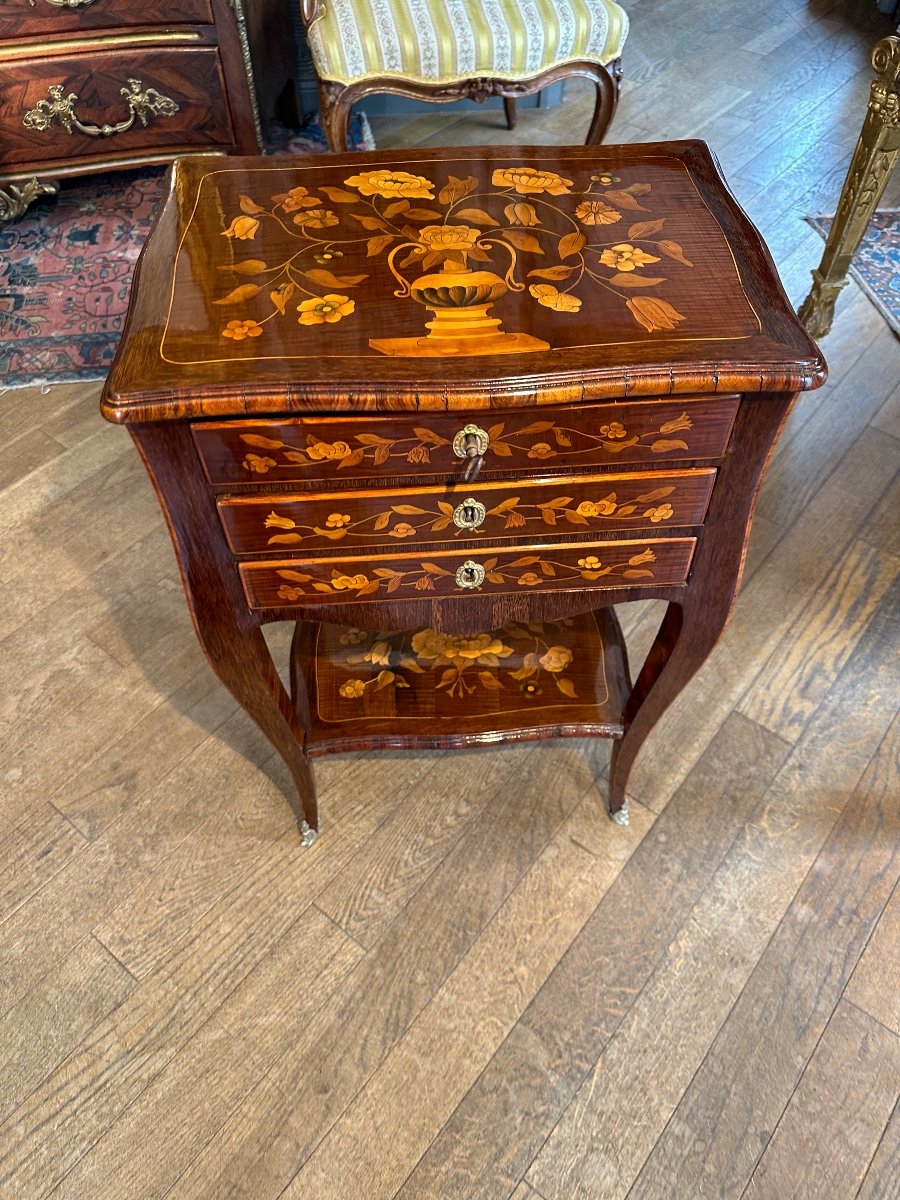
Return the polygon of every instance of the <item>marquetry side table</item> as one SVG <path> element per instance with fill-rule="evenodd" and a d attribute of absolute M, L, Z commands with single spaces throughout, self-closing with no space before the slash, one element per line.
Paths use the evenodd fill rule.
<path fill-rule="evenodd" d="M 215 671 L 283 756 L 296 782 L 303 836 L 310 841 L 319 825 L 310 757 L 346 749 L 449 746 L 572 735 L 612 737 L 609 812 L 624 823 L 628 771 L 652 726 L 701 665 L 723 630 L 737 591 L 754 501 L 768 456 L 796 392 L 822 383 L 826 365 L 791 310 L 761 240 L 727 191 L 703 142 L 597 148 L 422 150 L 287 160 L 181 160 L 173 167 L 167 201 L 140 263 L 127 329 L 101 402 L 105 417 L 128 425 L 150 473 L 170 527 L 197 635 Z M 633 682 L 613 605 L 653 597 L 669 602 L 653 647 Z M 260 629 L 264 622 L 295 620 L 289 690 L 282 685 Z"/>

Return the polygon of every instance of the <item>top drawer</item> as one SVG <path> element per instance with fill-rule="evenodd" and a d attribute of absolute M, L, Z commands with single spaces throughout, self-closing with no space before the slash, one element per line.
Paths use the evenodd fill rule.
<path fill-rule="evenodd" d="M 0 38 L 8 38 L 99 30 L 109 28 L 176 24 L 181 23 L 212 24 L 210 0 L 160 0 L 152 5 L 137 3 L 133 0 L 0 0 Z"/>
<path fill-rule="evenodd" d="M 725 450 L 740 397 L 734 396 L 581 405 L 540 410 L 534 408 L 464 414 L 443 412 L 387 415 L 358 414 L 350 417 L 301 417 L 282 420 L 207 422 L 194 423 L 192 431 L 209 480 L 216 484 L 336 480 L 400 475 L 449 477 L 462 471 L 464 461 L 454 453 L 453 440 L 471 423 L 488 436 L 481 479 L 498 472 L 542 472 L 624 464 L 717 458 Z"/>

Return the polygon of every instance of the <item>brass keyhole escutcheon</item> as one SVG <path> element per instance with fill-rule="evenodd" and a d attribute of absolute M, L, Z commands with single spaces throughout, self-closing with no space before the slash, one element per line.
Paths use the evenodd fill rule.
<path fill-rule="evenodd" d="M 468 560 L 457 569 L 455 576 L 456 582 L 459 587 L 467 589 L 477 588 L 483 583 L 485 576 L 485 571 L 483 566 L 471 560 Z"/>
<path fill-rule="evenodd" d="M 489 442 L 489 437 L 486 431 L 474 424 L 468 424 L 455 435 L 452 443 L 454 454 L 461 459 L 473 459 L 484 455 L 487 450 Z"/>
<path fill-rule="evenodd" d="M 476 529 L 482 525 L 486 516 L 486 507 L 472 497 L 466 499 L 454 509 L 453 520 L 458 529 L 472 530 Z"/>

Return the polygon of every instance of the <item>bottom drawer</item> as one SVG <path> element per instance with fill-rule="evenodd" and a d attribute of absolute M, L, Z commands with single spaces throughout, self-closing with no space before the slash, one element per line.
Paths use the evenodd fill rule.
<path fill-rule="evenodd" d="M 355 602 L 362 598 L 423 599 L 424 595 L 457 596 L 473 591 L 499 594 L 527 590 L 556 592 L 616 587 L 656 587 L 686 582 L 696 541 L 694 537 L 571 544 L 554 544 L 526 549 L 512 547 L 499 552 L 460 549 L 430 553 L 426 559 L 412 553 L 383 559 L 377 567 L 369 557 L 280 560 L 240 564 L 242 581 L 251 608 L 260 609 L 324 603 L 337 604 Z"/>

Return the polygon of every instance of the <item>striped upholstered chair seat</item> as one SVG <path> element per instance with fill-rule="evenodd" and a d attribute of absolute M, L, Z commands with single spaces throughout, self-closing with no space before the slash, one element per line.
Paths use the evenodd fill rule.
<path fill-rule="evenodd" d="M 345 149 L 347 122 L 352 104 L 367 94 L 381 91 L 446 103 L 466 97 L 481 101 L 491 96 L 502 96 L 509 128 L 516 126 L 515 98 L 533 93 L 568 76 L 579 75 L 594 81 L 598 95 L 587 142 L 600 142 L 611 119 L 619 96 L 619 57 L 628 32 L 628 17 L 616 0 L 299 0 L 318 83 L 323 124 L 332 149 Z"/>
<path fill-rule="evenodd" d="M 536 75 L 568 62 L 587 60 L 604 65 L 619 57 L 629 28 L 626 13 L 614 0 L 322 0 L 308 31 L 310 48 L 319 77 L 346 84 L 387 76 L 431 84 L 479 77 L 513 80 Z"/>

